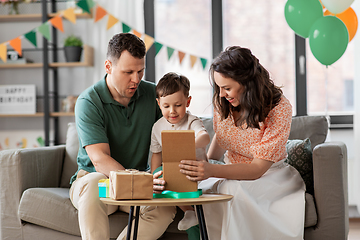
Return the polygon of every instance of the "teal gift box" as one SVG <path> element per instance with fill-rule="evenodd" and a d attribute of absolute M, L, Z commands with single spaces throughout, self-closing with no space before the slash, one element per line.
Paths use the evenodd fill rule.
<path fill-rule="evenodd" d="M 101 179 L 101 181 L 100 179 L 98 183 L 99 193 L 99 197 L 102 198 L 108 198 L 109 196 L 109 179 Z"/>

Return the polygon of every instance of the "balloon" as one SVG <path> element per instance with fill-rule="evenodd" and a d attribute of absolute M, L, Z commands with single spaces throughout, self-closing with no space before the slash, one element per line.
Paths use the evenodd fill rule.
<path fill-rule="evenodd" d="M 347 48 L 349 36 L 345 24 L 341 20 L 334 16 L 326 16 L 317 20 L 310 29 L 309 42 L 310 47 L 311 51 L 316 59 L 321 63 L 326 66 L 330 65 L 338 60 L 343 54 Z"/>
<path fill-rule="evenodd" d="M 337 14 L 343 12 L 350 7 L 354 0 L 321 0 L 323 5 L 324 5 L 326 9 L 327 9 L 331 12 L 335 14 Z"/>
<path fill-rule="evenodd" d="M 319 0 L 288 0 L 285 6 L 285 18 L 287 22 L 290 27 L 296 34 L 305 38 L 309 37 L 309 31 L 311 27 L 317 19 L 321 18 L 323 15 L 322 5 L 320 4 Z"/>
<path fill-rule="evenodd" d="M 349 42 L 352 40 L 355 35 L 357 31 L 358 25 L 358 21 L 357 16 L 354 10 L 351 7 L 339 14 L 336 14 L 335 16 L 342 20 L 346 27 L 348 31 L 349 35 Z M 329 10 L 327 10 L 324 12 L 324 16 L 331 15 L 333 15 Z"/>

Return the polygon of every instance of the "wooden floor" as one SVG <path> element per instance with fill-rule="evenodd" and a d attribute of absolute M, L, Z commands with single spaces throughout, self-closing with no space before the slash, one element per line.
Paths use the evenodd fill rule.
<path fill-rule="evenodd" d="M 360 218 L 352 218 L 354 219 L 350 219 L 349 224 L 349 231 L 348 240 L 360 240 Z"/>

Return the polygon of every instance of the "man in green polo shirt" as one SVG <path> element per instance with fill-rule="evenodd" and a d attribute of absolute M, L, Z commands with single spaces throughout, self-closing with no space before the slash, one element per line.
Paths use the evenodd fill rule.
<path fill-rule="evenodd" d="M 148 169 L 148 157 L 152 126 L 161 116 L 161 112 L 156 103 L 155 84 L 141 80 L 143 76 L 145 67 L 145 54 L 146 50 L 144 42 L 135 35 L 128 33 L 122 33 L 114 36 L 109 42 L 105 68 L 106 74 L 103 79 L 87 89 L 78 97 L 75 109 L 75 116 L 80 145 L 77 159 L 78 170 L 71 180 L 70 198 L 73 204 L 78 210 L 79 222 L 82 239 L 93 240 L 102 240 L 109 239 L 109 226 L 108 215 L 117 210 L 118 206 L 108 206 L 102 203 L 98 196 L 98 180 L 108 177 L 111 170 L 136 169 L 144 171 Z M 142 207 L 140 217 L 138 238 L 152 240 L 160 237 L 174 218 L 176 211 L 175 207 Z M 156 178 L 161 174 L 154 175 L 154 190 L 163 190 L 164 181 Z M 125 239 L 127 229 L 124 229 L 118 239 Z M 128 212 L 128 208 L 120 206 L 120 210 Z"/>

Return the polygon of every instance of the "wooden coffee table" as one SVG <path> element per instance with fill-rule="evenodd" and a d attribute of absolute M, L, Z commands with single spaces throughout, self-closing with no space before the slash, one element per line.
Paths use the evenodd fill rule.
<path fill-rule="evenodd" d="M 225 202 L 230 200 L 234 197 L 232 195 L 220 194 L 204 194 L 197 198 L 176 199 L 166 198 L 156 198 L 148 200 L 114 200 L 110 198 L 99 198 L 104 203 L 110 205 L 115 205 L 130 206 L 127 234 L 127 240 L 130 240 L 132 225 L 132 221 L 134 217 L 134 208 L 136 205 L 133 239 L 137 239 L 138 225 L 139 218 L 140 206 L 172 206 L 195 205 L 196 210 L 198 219 L 201 237 L 204 240 L 208 240 L 208 236 L 205 221 L 202 205 L 207 204 L 218 202 Z"/>

